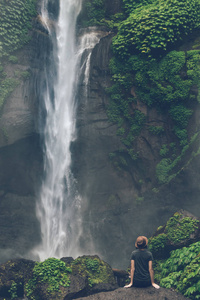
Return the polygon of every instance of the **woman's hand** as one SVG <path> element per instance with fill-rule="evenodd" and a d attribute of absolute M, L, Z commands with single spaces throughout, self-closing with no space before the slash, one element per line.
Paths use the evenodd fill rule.
<path fill-rule="evenodd" d="M 155 283 L 152 283 L 152 286 L 157 289 L 159 289 L 161 287 Z"/>
<path fill-rule="evenodd" d="M 132 283 L 129 284 L 124 286 L 124 288 L 128 288 L 132 287 Z"/>

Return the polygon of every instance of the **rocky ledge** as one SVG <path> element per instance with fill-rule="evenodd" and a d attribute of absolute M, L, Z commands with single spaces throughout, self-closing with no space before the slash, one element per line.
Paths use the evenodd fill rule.
<path fill-rule="evenodd" d="M 91 300 L 123 300 L 136 300 L 134 299 L 141 300 L 181 300 L 188 299 L 190 298 L 186 298 L 182 295 L 172 290 L 168 289 L 161 288 L 158 290 L 152 287 L 147 287 L 149 288 L 131 288 L 127 289 L 123 288 L 119 288 L 113 291 L 109 292 L 104 292 L 92 295 L 87 297 L 78 298 L 76 299 Z"/>
<path fill-rule="evenodd" d="M 181 300 L 188 299 L 183 296 L 170 289 L 161 288 L 158 290 L 152 287 L 144 288 L 132 288 L 126 289 L 118 286 L 116 278 L 116 270 L 113 271 L 111 267 L 97 256 L 83 256 L 74 260 L 66 257 L 61 260 L 53 258 L 48 259 L 44 262 L 40 263 L 22 259 L 12 260 L 0 265 L 0 300 L 16 299 L 55 300 L 88 299 L 94 300 L 98 299 L 102 299 L 128 300 L 132 299 L 143 300 Z M 124 278 L 125 271 L 121 271 Z M 118 269 L 118 274 L 120 273 Z"/>

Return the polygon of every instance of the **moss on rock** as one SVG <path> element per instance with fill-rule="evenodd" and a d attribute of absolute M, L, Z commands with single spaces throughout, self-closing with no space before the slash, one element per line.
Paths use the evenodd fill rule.
<path fill-rule="evenodd" d="M 63 297 L 66 293 L 66 289 L 70 284 L 70 279 L 69 274 L 71 273 L 71 269 L 65 265 L 65 263 L 59 259 L 54 258 L 50 258 L 42 262 L 36 264 L 33 270 L 33 273 L 31 278 L 28 282 L 25 289 L 26 291 L 26 296 L 30 299 L 36 300 L 49 299 L 63 299 Z"/>
<path fill-rule="evenodd" d="M 96 285 L 103 284 L 107 284 L 115 287 L 116 285 L 115 279 L 111 267 L 97 256 L 83 256 L 74 260 L 74 261 L 71 266 L 72 268 L 72 274 L 75 275 L 81 275 L 82 277 L 86 277 L 88 280 L 88 286 L 89 290 L 90 290 L 94 289 Z"/>
<path fill-rule="evenodd" d="M 157 258 L 168 257 L 171 250 L 183 247 L 183 246 L 187 246 L 192 243 L 198 240 L 200 236 L 200 221 L 192 215 L 182 210 L 175 213 L 167 222 L 165 226 L 159 227 L 153 237 L 150 238 L 149 243 L 149 248 Z"/>

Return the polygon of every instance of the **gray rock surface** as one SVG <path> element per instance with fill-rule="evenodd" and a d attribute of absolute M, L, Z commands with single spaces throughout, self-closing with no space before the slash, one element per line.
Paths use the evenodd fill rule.
<path fill-rule="evenodd" d="M 30 42 L 16 53 L 18 60 L 17 64 L 6 64 L 5 68 L 8 75 L 12 77 L 15 72 L 23 73 L 28 71 L 29 76 L 24 78 L 10 96 L 6 100 L 3 107 L 0 118 L 0 262 L 16 257 L 26 257 L 28 251 L 36 245 L 40 240 L 40 228 L 35 211 L 36 200 L 43 170 L 43 156 L 39 134 L 39 104 L 41 100 L 41 92 L 44 83 L 43 70 L 43 61 L 47 59 L 50 48 L 49 38 L 40 23 L 35 21 L 32 32 L 30 32 L 32 38 Z"/>
<path fill-rule="evenodd" d="M 172 290 L 161 288 L 158 290 L 152 287 L 147 287 L 149 288 L 131 288 L 127 289 L 123 288 L 120 288 L 114 291 L 100 293 L 86 297 L 81 298 L 77 298 L 75 299 L 92 300 L 143 300 L 180 300 L 189 299 L 182 295 Z"/>
<path fill-rule="evenodd" d="M 107 109 L 110 97 L 105 89 L 111 85 L 111 76 L 109 68 L 109 62 L 112 55 L 111 46 L 113 33 L 108 32 L 107 36 L 103 37 L 94 49 L 91 57 L 90 78 L 87 100 L 84 100 L 84 91 L 80 87 L 77 127 L 77 140 L 72 147 L 74 160 L 74 174 L 78 181 L 78 187 L 83 199 L 83 226 L 84 238 L 81 245 L 87 253 L 91 253 L 91 238 L 95 247 L 94 251 L 111 264 L 113 268 L 126 268 L 129 264 L 130 254 L 134 248 L 135 239 L 140 235 L 145 235 L 149 237 L 154 233 L 157 227 L 164 224 L 172 214 L 182 208 L 187 210 L 199 217 L 200 209 L 198 204 L 200 192 L 198 181 L 200 180 L 198 172 L 200 163 L 199 156 L 194 156 L 187 165 L 189 154 L 180 162 L 184 165 L 172 182 L 158 187 L 156 176 L 156 166 L 161 158 L 159 152 L 162 145 L 173 139 L 172 135 L 171 124 L 168 119 L 167 115 L 163 116 L 154 109 L 148 108 L 138 100 L 133 109 L 138 109 L 146 115 L 147 125 L 142 131 L 139 137 L 133 142 L 138 154 L 138 160 L 128 160 L 128 166 L 122 170 L 117 170 L 111 162 L 109 154 L 124 148 L 117 133 L 117 126 L 110 122 L 107 115 Z M 162 123 L 165 127 L 167 134 L 160 137 L 151 134 L 147 129 L 148 125 L 160 126 Z M 200 109 L 196 106 L 193 122 L 197 125 L 189 124 L 191 133 L 199 123 Z M 197 151 L 200 145 L 198 139 L 192 150 Z"/>

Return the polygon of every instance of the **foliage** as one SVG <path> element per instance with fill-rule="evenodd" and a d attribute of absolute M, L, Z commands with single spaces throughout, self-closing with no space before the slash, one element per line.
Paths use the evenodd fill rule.
<path fill-rule="evenodd" d="M 6 99 L 14 90 L 18 85 L 20 79 L 24 79 L 23 75 L 19 79 L 19 76 L 11 77 L 4 72 L 4 64 L 7 60 L 11 63 L 17 64 L 18 60 L 17 56 L 13 55 L 14 51 L 19 49 L 26 43 L 30 40 L 29 30 L 31 27 L 32 18 L 36 15 L 35 4 L 36 6 L 36 0 L 14 0 L 6 1 L 0 0 L 0 109 L 2 108 L 4 103 Z M 27 74 L 23 73 L 27 76 Z"/>
<path fill-rule="evenodd" d="M 9 290 L 10 296 L 11 294 L 11 299 L 14 299 L 18 297 L 17 292 L 17 283 L 13 282 Z"/>
<path fill-rule="evenodd" d="M 16 56 L 12 55 L 10 57 L 9 55 L 8 61 L 14 63 L 15 65 L 18 61 L 18 58 Z"/>
<path fill-rule="evenodd" d="M 176 168 L 179 162 L 181 161 L 189 147 L 192 142 L 190 143 L 185 145 L 182 150 L 179 156 L 178 155 L 175 159 L 165 158 L 164 158 L 157 164 L 156 169 L 156 176 L 158 180 L 159 183 L 162 184 L 170 182 L 176 175 L 180 173 L 181 169 L 177 169 L 177 171 L 176 172 Z M 187 131 L 184 129 L 181 131 L 186 134 L 186 138 L 187 136 Z M 188 141 L 183 139 L 181 142 L 181 143 L 186 142 Z"/>
<path fill-rule="evenodd" d="M 163 126 L 149 126 L 149 128 L 148 128 L 151 133 L 155 135 L 163 135 L 161 134 L 165 131 L 164 130 Z"/>
<path fill-rule="evenodd" d="M 174 144 L 174 149 L 182 148 L 181 152 L 176 158 L 175 151 L 170 150 L 167 157 L 167 150 L 161 149 L 161 156 L 166 156 L 157 166 L 157 176 L 160 183 L 164 183 L 173 178 L 176 173 L 169 175 L 174 168 L 184 155 L 188 141 L 187 126 L 192 113 L 192 102 L 197 99 L 197 95 L 193 92 L 192 87 L 196 85 L 200 80 L 200 50 L 186 52 L 182 51 L 172 51 L 166 55 L 161 59 L 149 59 L 140 55 L 133 55 L 125 60 L 120 60 L 114 56 L 110 61 L 110 67 L 113 81 L 113 85 L 108 90 L 110 97 L 109 105 L 107 111 L 110 121 L 116 123 L 118 127 L 117 134 L 120 136 L 121 140 L 127 149 L 127 153 L 136 152 L 132 149 L 134 141 L 146 124 L 146 118 L 143 113 L 134 107 L 138 100 L 150 107 L 155 107 L 161 113 L 173 121 L 173 132 L 179 141 L 179 145 Z M 165 133 L 164 127 L 158 126 L 148 126 L 149 131 L 158 135 Z M 134 87 L 134 93 L 132 93 L 132 87 Z"/>
<path fill-rule="evenodd" d="M 169 150 L 167 145 L 165 143 L 160 150 L 160 155 L 164 157 L 169 153 Z"/>
<path fill-rule="evenodd" d="M 61 287 L 68 287 L 70 283 L 69 276 L 71 272 L 70 268 L 66 266 L 64 262 L 58 259 L 54 258 L 49 258 L 43 262 L 37 263 L 34 268 L 32 277 L 28 282 L 25 288 L 26 289 L 27 297 L 30 299 L 37 299 L 37 297 L 35 297 L 35 293 L 37 286 L 38 283 L 43 283 L 47 284 L 47 292 L 52 294 L 56 292 L 59 292 Z"/>
<path fill-rule="evenodd" d="M 170 256 L 167 260 L 163 261 L 157 263 L 156 269 L 159 273 L 157 277 L 157 281 L 160 277 L 160 286 L 167 288 L 173 288 L 180 292 L 186 296 L 192 299 L 199 299 L 200 291 L 200 241 L 190 245 L 189 247 L 185 247 L 172 251 Z"/>
<path fill-rule="evenodd" d="M 188 120 L 192 114 L 192 110 L 188 109 L 184 106 L 180 104 L 179 105 L 173 106 L 170 107 L 169 113 L 171 117 L 180 128 L 186 128 L 187 124 L 188 124 Z"/>
<path fill-rule="evenodd" d="M 17 79 L 13 78 L 7 78 L 3 80 L 0 83 L 0 110 L 3 105 L 6 98 L 12 93 L 19 83 L 19 81 Z"/>
<path fill-rule="evenodd" d="M 86 266 L 88 270 L 92 272 L 96 272 L 99 273 L 99 268 L 100 264 L 99 260 L 95 259 L 87 258 L 86 261 Z"/>
<path fill-rule="evenodd" d="M 160 251 L 164 249 L 167 243 L 168 239 L 166 234 L 164 233 L 162 233 L 158 235 L 149 239 L 149 249 L 153 252 L 155 253 Z"/>
<path fill-rule="evenodd" d="M 134 12 L 135 9 L 139 7 L 144 6 L 148 4 L 150 4 L 155 0 L 123 0 L 124 7 L 127 14 L 129 14 L 133 12 Z"/>
<path fill-rule="evenodd" d="M 160 52 L 166 51 L 168 46 L 181 39 L 192 31 L 200 26 L 200 2 L 197 0 L 188 0 L 184 1 L 174 0 L 157 0 L 151 4 L 140 7 L 134 10 L 126 20 L 120 25 L 118 34 L 113 41 L 113 49 L 116 54 L 122 58 L 131 54 L 136 50 L 141 53 L 148 54 L 154 54 Z M 130 6 L 130 0 L 129 2 L 128 6 Z"/>
<path fill-rule="evenodd" d="M 36 15 L 35 5 L 36 1 L 34 0 L 25 0 L 27 1 L 19 0 L 12 0 L 5 2 L 1 0 L 0 3 L 0 35 L 1 39 L 0 48 L 0 56 L 6 56 L 10 53 L 22 47 L 25 43 L 29 41 L 30 37 L 28 31 L 31 27 L 31 23 L 32 17 Z"/>
<path fill-rule="evenodd" d="M 84 5 L 83 10 L 85 11 L 85 15 L 83 16 L 81 21 L 83 26 L 91 26 L 100 25 L 102 24 L 105 17 L 105 0 L 87 0 L 82 4 Z"/>

